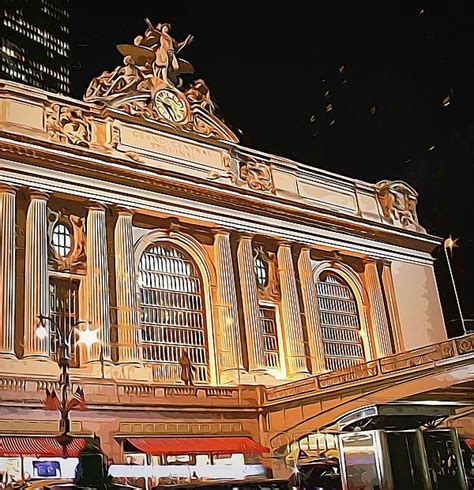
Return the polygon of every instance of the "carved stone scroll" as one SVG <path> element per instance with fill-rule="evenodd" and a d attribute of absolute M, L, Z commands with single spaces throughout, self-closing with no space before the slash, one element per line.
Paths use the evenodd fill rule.
<path fill-rule="evenodd" d="M 51 140 L 55 142 L 66 143 L 77 146 L 89 148 L 91 139 L 91 128 L 90 119 L 86 113 L 80 109 L 54 103 L 46 107 L 46 126 L 47 132 Z"/>
<path fill-rule="evenodd" d="M 406 229 L 422 232 L 426 230 L 419 225 L 416 209 L 418 194 L 411 186 L 401 181 L 394 181 L 384 180 L 375 185 L 377 198 L 382 210 L 384 220 L 390 224 L 399 225 Z"/>

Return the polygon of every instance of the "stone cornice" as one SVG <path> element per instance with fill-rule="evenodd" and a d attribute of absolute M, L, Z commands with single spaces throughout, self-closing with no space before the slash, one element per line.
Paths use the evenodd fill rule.
<path fill-rule="evenodd" d="M 176 196 L 191 196 L 206 202 L 256 213 L 262 216 L 279 217 L 290 220 L 294 223 L 315 224 L 345 233 L 350 232 L 369 234 L 377 233 L 377 237 L 382 241 L 400 243 L 401 239 L 408 247 L 429 252 L 443 241 L 436 237 L 407 230 L 403 230 L 361 218 L 303 203 L 293 202 L 280 196 L 268 195 L 262 196 L 257 193 L 243 189 L 233 189 L 218 182 L 205 181 L 189 176 L 184 180 L 182 176 L 161 168 L 159 173 L 151 173 L 149 167 L 119 156 L 100 155 L 89 150 L 74 148 L 68 148 L 67 154 L 50 144 L 45 145 L 31 144 L 26 137 L 15 138 L 12 134 L 8 141 L 0 138 L 0 153 L 14 161 L 18 161 L 18 156 L 23 156 L 25 163 L 61 171 L 68 170 L 72 173 L 115 182 L 140 189 L 145 189 Z M 266 199 L 262 206 L 262 197 Z"/>

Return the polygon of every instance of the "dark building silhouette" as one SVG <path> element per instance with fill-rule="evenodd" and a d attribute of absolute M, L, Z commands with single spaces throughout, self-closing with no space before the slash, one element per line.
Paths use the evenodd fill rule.
<path fill-rule="evenodd" d="M 0 0 L 0 5 L 2 21 L 0 55 L 0 77 L 14 81 L 42 88 L 46 90 L 64 94 L 70 94 L 70 69 L 69 65 L 70 47 L 70 31 L 69 0 Z"/>

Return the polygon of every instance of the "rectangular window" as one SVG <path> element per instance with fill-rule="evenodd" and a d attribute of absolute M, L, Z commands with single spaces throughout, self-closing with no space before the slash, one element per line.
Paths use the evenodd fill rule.
<path fill-rule="evenodd" d="M 79 282 L 73 280 L 57 278 L 50 278 L 50 309 L 53 322 L 49 322 L 50 330 L 50 351 L 52 359 L 57 360 L 58 352 L 58 348 L 60 341 L 60 332 L 66 334 L 75 328 L 74 326 L 79 320 Z M 75 335 L 73 331 L 70 336 L 70 349 L 69 353 L 71 360 L 71 366 L 76 367 L 79 365 L 79 357 L 75 340 Z"/>
<path fill-rule="evenodd" d="M 276 316 L 276 309 L 272 306 L 260 305 L 262 335 L 265 365 L 268 368 L 279 369 L 280 365 L 279 354 L 277 329 Z"/>

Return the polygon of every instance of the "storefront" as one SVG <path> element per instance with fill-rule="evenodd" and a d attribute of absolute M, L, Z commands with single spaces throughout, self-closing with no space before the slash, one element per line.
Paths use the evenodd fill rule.
<path fill-rule="evenodd" d="M 66 448 L 66 453 L 55 437 L 50 435 L 39 436 L 17 435 L 0 435 L 0 472 L 3 480 L 8 482 L 28 479 L 32 480 L 45 478 L 52 479 L 73 479 L 79 455 L 86 445 L 87 439 L 82 437 L 74 437 Z"/>
<path fill-rule="evenodd" d="M 270 451 L 248 437 L 241 436 L 235 437 L 135 437 L 121 437 L 124 459 L 127 464 L 119 465 L 112 465 L 109 470 L 111 475 L 130 483 L 144 483 L 149 486 L 161 484 L 174 484 L 192 481 L 220 479 L 244 479 L 248 477 L 265 475 L 265 469 L 261 462 L 261 455 Z"/>

